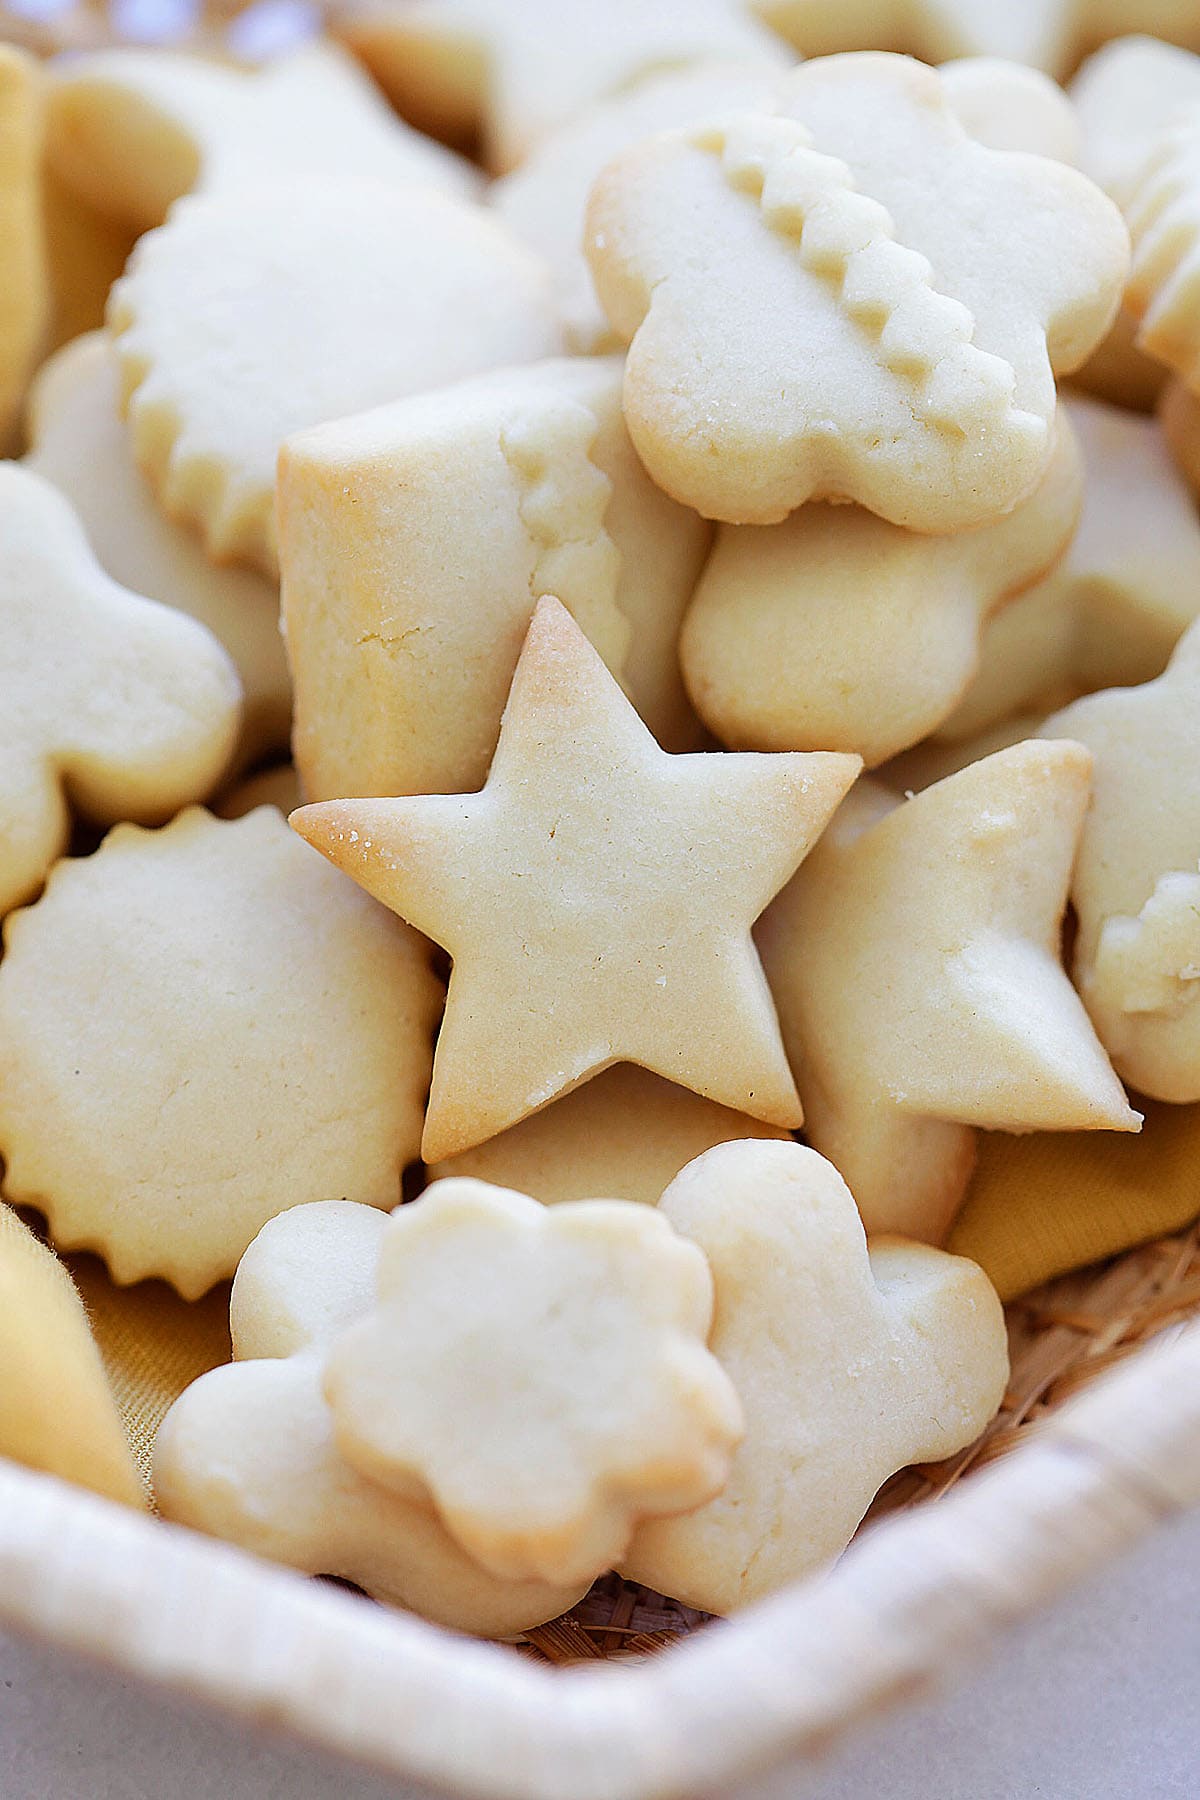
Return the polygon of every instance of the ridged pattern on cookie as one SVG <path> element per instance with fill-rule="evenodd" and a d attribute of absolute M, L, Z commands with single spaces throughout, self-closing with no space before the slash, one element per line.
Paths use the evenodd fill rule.
<path fill-rule="evenodd" d="M 935 290 L 931 265 L 924 256 L 897 241 L 893 220 L 883 205 L 857 189 L 852 172 L 844 162 L 817 150 L 812 134 L 798 121 L 769 115 L 747 114 L 691 134 L 695 146 L 719 157 L 728 184 L 757 201 L 765 223 L 774 232 L 793 241 L 802 267 L 827 283 L 842 311 L 873 341 L 879 364 L 912 388 L 914 414 L 925 423 L 965 435 L 1041 424 L 1012 405 L 1017 376 L 1008 362 L 974 344 L 975 320 L 966 305 Z"/>
<path fill-rule="evenodd" d="M 552 407 L 528 407 L 505 424 L 499 437 L 503 456 L 522 486 L 518 503 L 521 520 L 536 551 L 530 582 L 531 599 L 550 593 L 559 598 L 594 641 L 608 642 L 614 635 L 628 637 L 628 626 L 616 600 L 622 557 L 604 522 L 613 490 L 611 480 L 591 459 L 601 421 L 589 407 L 567 399 Z"/>
<path fill-rule="evenodd" d="M 1128 289 L 1129 302 L 1141 320 L 1137 344 L 1175 369 L 1192 386 L 1200 377 L 1200 109 L 1185 122 L 1164 134 L 1143 167 L 1125 211 L 1133 242 L 1133 258 Z"/>
<path fill-rule="evenodd" d="M 142 333 L 128 277 L 115 284 L 109 298 L 106 322 L 119 356 L 122 406 L 128 421 L 136 462 L 150 477 L 163 510 L 176 520 L 201 527 L 208 552 L 216 562 L 245 560 L 269 571 L 277 567 L 272 487 L 240 479 L 234 468 L 190 442 L 185 423 L 176 403 L 167 373 L 155 368 L 150 341 Z M 130 266 L 136 273 L 137 251 Z"/>

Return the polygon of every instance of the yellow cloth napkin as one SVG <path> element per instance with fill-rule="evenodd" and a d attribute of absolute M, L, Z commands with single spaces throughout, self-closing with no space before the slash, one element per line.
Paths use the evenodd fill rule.
<path fill-rule="evenodd" d="M 1133 1097 L 1146 1116 L 1142 1132 L 1136 1136 L 1101 1131 L 1016 1137 L 1001 1133 L 982 1133 L 976 1175 L 947 1247 L 980 1263 L 1004 1300 L 1011 1299 L 1050 1278 L 1183 1228 L 1200 1216 L 1200 1105 L 1174 1106 Z"/>
<path fill-rule="evenodd" d="M 0 1455 L 83 1485 L 111 1498 L 138 1506 L 143 1500 L 126 1437 L 82 1303 L 66 1269 L 9 1206 L 0 1204 Z"/>

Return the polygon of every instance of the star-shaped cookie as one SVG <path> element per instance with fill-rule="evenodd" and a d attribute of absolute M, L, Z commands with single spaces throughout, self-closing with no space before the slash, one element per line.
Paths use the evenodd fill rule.
<path fill-rule="evenodd" d="M 63 182 L 101 213 L 142 231 L 161 223 L 173 202 L 188 192 L 235 192 L 247 185 L 345 174 L 401 184 L 420 183 L 469 196 L 477 182 L 469 165 L 398 121 L 360 69 L 334 45 L 306 45 L 257 70 L 246 70 L 160 49 L 120 48 L 78 56 L 53 69 L 47 103 L 47 162 Z"/>
<path fill-rule="evenodd" d="M 1200 49 L 1200 19 L 1191 0 L 856 0 L 850 5 L 832 0 L 752 0 L 753 10 L 808 57 L 840 51 L 879 48 L 901 51 L 934 63 L 952 57 L 986 55 L 1034 65 L 1059 78 L 1067 76 L 1085 54 L 1107 39 L 1138 31 Z"/>
<path fill-rule="evenodd" d="M 999 752 L 903 802 L 874 782 L 860 782 L 804 868 L 767 912 L 757 936 L 804 1105 L 806 1135 L 849 1181 L 869 1232 L 896 1231 L 930 1242 L 941 1242 L 963 1197 L 973 1162 L 973 1127 L 1014 1130 L 1138 1129 L 1138 1121 L 1060 964 L 1059 938 L 1075 852 L 1088 802 L 1091 758 L 1079 744 L 1026 742 Z"/>
<path fill-rule="evenodd" d="M 1162 671 L 1176 642 L 1200 610 L 1200 528 L 1192 495 L 1175 467 L 1157 422 L 1126 410 L 1083 399 L 1069 399 L 1064 407 L 1078 438 L 1085 462 L 1084 503 L 1078 531 L 1059 567 L 992 618 L 984 634 L 976 679 L 935 735 L 956 741 L 973 737 L 1017 712 L 1037 713 L 1094 689 L 1149 681 Z"/>
<path fill-rule="evenodd" d="M 660 1212 L 708 1256 L 716 1290 L 716 1321 L 710 1344 L 742 1399 L 747 1429 L 726 1488 L 715 1500 L 683 1517 L 642 1525 L 621 1565 L 624 1575 L 705 1611 L 727 1613 L 778 1590 L 841 1555 L 881 1483 L 907 1463 L 946 1457 L 973 1441 L 999 1407 L 1009 1372 L 1002 1308 L 984 1273 L 970 1261 L 898 1239 L 877 1239 L 869 1248 L 853 1197 L 835 1168 L 813 1150 L 796 1144 L 740 1142 L 715 1148 L 684 1169 L 662 1197 Z"/>
<path fill-rule="evenodd" d="M 240 720 L 241 690 L 231 661 L 211 633 L 186 615 L 132 593 L 112 580 L 97 564 L 71 507 L 48 481 L 15 463 L 0 464 L 0 719 L 0 914 L 32 896 L 69 839 L 71 803 L 92 820 L 160 822 L 181 806 L 206 796 L 221 777 L 234 747 Z"/>
<path fill-rule="evenodd" d="M 633 1061 L 721 1103 L 788 1127 L 801 1113 L 750 926 L 811 846 L 861 766 L 858 758 L 831 754 L 670 756 L 659 748 L 571 617 L 556 599 L 540 600 L 516 672 L 489 778 L 479 794 L 329 802 L 291 815 L 296 829 L 347 873 L 449 951 L 454 963 L 423 1142 L 427 1162 L 454 1154 L 508 1127 L 614 1062 Z"/>
<path fill-rule="evenodd" d="M 599 298 L 616 333 L 630 345 L 625 381 L 625 414 L 635 445 L 658 484 L 705 515 L 731 523 L 772 524 L 811 498 L 853 499 L 910 530 L 952 532 L 995 521 L 1031 492 L 1052 455 L 1056 376 L 1079 366 L 1103 338 L 1115 316 L 1128 264 L 1128 237 L 1115 205 L 1081 173 L 1053 160 L 993 150 L 968 136 L 937 73 L 906 58 L 866 53 L 804 63 L 780 84 L 773 105 L 654 138 L 616 158 L 591 190 L 585 239 Z"/>
<path fill-rule="evenodd" d="M 120 382 L 115 356 L 106 333 L 87 334 L 64 347 L 40 370 L 29 399 L 27 467 L 55 485 L 71 503 L 104 570 L 127 588 L 198 618 L 222 642 L 237 666 L 245 697 L 238 759 L 246 766 L 287 748 L 291 729 L 292 694 L 279 620 L 279 596 L 276 587 L 257 572 L 212 563 L 192 533 L 166 516 L 134 460 L 131 433 L 120 415 Z"/>
<path fill-rule="evenodd" d="M 1172 1103 L 1200 1101 L 1200 625 L 1185 633 L 1165 673 L 1145 686 L 1096 693 L 1047 720 L 1043 730 L 1047 737 L 1070 736 L 1087 745 L 1094 758 L 1093 800 L 1084 827 L 1071 893 L 1079 924 L 1074 955 L 1074 976 L 1099 1034 L 1121 1075 L 1140 1091 Z"/>
<path fill-rule="evenodd" d="M 589 0 L 404 0 L 404 4 L 377 2 L 346 11 L 335 27 L 377 77 L 403 115 L 436 135 L 459 141 L 480 135 L 487 165 L 498 173 L 516 167 L 543 136 L 601 98 L 633 88 L 641 79 L 668 69 L 725 59 L 752 59 L 783 69 L 793 60 L 780 39 L 755 22 L 739 0 L 612 0 L 598 7 Z"/>
<path fill-rule="evenodd" d="M 0 266 L 4 271 L 0 287 L 0 449 L 7 447 L 47 319 L 48 303 L 40 211 L 41 110 L 39 72 L 31 57 L 0 42 Z"/>

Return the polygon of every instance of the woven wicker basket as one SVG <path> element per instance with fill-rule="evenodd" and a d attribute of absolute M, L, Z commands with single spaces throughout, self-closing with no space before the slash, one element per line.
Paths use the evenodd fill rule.
<path fill-rule="evenodd" d="M 1010 1307 L 1014 1377 L 1002 1414 L 977 1445 L 944 1467 L 905 1472 L 881 1494 L 868 1525 L 836 1568 L 727 1623 L 706 1625 L 642 1591 L 607 1584 L 571 1615 L 515 1648 L 477 1644 L 0 1462 L 0 1621 L 245 1718 L 283 1727 L 342 1755 L 467 1796 L 501 1800 L 661 1800 L 712 1791 L 772 1763 L 818 1755 L 837 1734 L 961 1664 L 996 1634 L 1200 1498 L 1200 1323 L 1185 1322 L 1200 1306 L 1200 1227 L 1052 1285 Z"/>

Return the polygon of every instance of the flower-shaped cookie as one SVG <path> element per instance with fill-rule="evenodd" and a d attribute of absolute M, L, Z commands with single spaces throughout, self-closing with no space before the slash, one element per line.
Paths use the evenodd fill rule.
<path fill-rule="evenodd" d="M 708 548 L 709 527 L 654 488 L 631 446 L 621 415 L 621 363 L 615 359 L 554 360 L 499 372 L 304 433 L 288 441 L 280 458 L 278 519 L 287 640 L 296 686 L 295 755 L 309 799 L 470 790 L 486 778 L 516 662 L 538 596 L 548 591 L 561 599 L 627 690 L 656 737 L 672 752 L 697 748 L 703 735 L 684 693 L 678 660 L 678 630 Z"/>
<path fill-rule="evenodd" d="M 157 49 L 119 48 L 76 57 L 53 69 L 47 104 L 46 159 L 59 178 L 101 214 L 117 218 L 140 232 L 161 223 L 173 202 L 188 192 L 236 192 L 248 185 L 346 175 L 405 185 L 415 182 L 467 195 L 476 184 L 469 165 L 400 122 L 353 61 L 331 44 L 308 45 L 253 72 Z"/>
<path fill-rule="evenodd" d="M 1078 366 L 1101 340 L 1115 314 L 1128 262 L 1127 236 L 1115 206 L 1082 175 L 1059 162 L 991 150 L 966 135 L 934 70 L 888 55 L 857 55 L 804 63 L 779 88 L 777 105 L 653 139 L 610 164 L 593 189 L 588 216 L 588 251 L 599 297 L 617 334 L 631 344 L 625 378 L 625 414 L 635 444 L 658 484 L 705 515 L 734 523 L 773 523 L 810 498 L 852 498 L 898 524 L 931 532 L 967 529 L 1000 518 L 1033 489 L 1052 455 L 1056 375 Z"/>
<path fill-rule="evenodd" d="M 716 1292 L 716 1323 L 710 1345 L 742 1398 L 746 1429 L 729 1482 L 717 1499 L 686 1516 L 643 1524 L 621 1564 L 624 1575 L 703 1610 L 725 1613 L 772 1593 L 841 1554 L 882 1482 L 907 1463 L 946 1458 L 975 1439 L 1000 1405 L 1009 1371 L 1001 1304 L 983 1273 L 971 1262 L 895 1238 L 867 1244 L 853 1197 L 834 1167 L 814 1151 L 795 1144 L 738 1142 L 713 1149 L 686 1168 L 662 1197 L 660 1212 L 709 1259 Z"/>
<path fill-rule="evenodd" d="M 1157 423 L 1124 410 L 1075 398 L 1064 403 L 1084 453 L 1084 508 L 1078 531 L 1058 568 L 991 619 L 983 639 L 977 676 L 953 713 L 938 726 L 938 736 L 957 740 L 972 737 L 1017 712 L 1041 713 L 1084 691 L 1151 680 L 1162 671 L 1179 637 L 1200 611 L 1200 526 L 1191 492 L 1175 468 Z"/>
<path fill-rule="evenodd" d="M 859 0 L 849 5 L 832 0 L 753 0 L 753 10 L 808 57 L 883 46 L 935 62 L 951 57 L 988 55 L 1034 65 L 1062 79 L 1087 51 L 1103 41 L 1130 32 L 1145 32 L 1200 48 L 1200 21 L 1192 0 Z"/>
<path fill-rule="evenodd" d="M 1164 675 L 1142 687 L 1097 692 L 1046 721 L 1046 736 L 1078 738 L 1094 757 L 1094 797 L 1085 823 L 1071 893 L 1079 923 L 1074 960 L 1075 979 L 1099 1034 L 1120 1073 L 1139 1091 L 1173 1102 L 1200 1101 L 1200 625 L 1185 633 Z"/>
<path fill-rule="evenodd" d="M 635 1062 L 730 1107 L 787 1127 L 800 1122 L 799 1107 L 750 926 L 809 850 L 861 766 L 857 758 L 833 754 L 670 756 L 660 749 L 564 607 L 547 597 L 538 603 L 516 671 L 488 781 L 478 794 L 327 802 L 292 814 L 295 829 L 356 880 L 449 951 L 454 964 L 436 1059 L 422 1153 L 432 1162 L 480 1143 L 617 1061 Z"/>
<path fill-rule="evenodd" d="M 740 0 L 608 0 L 497 0 L 370 0 L 338 17 L 336 28 L 381 82 L 404 116 L 441 137 L 463 142 L 481 136 L 486 164 L 498 172 L 518 166 L 540 139 L 599 99 L 633 89 L 640 81 L 663 70 L 732 59 L 748 59 L 785 69 L 793 60 L 781 42 L 753 20 Z"/>
<path fill-rule="evenodd" d="M 194 620 L 119 587 L 96 563 L 72 509 L 50 484 L 16 464 L 0 464 L 0 688 L 4 753 L 0 776 L 0 913 L 30 897 L 69 840 L 68 796 L 87 816 L 101 822 L 128 819 L 156 822 L 211 791 L 229 760 L 239 725 L 240 691 L 234 667 L 214 637 Z"/>
<path fill-rule="evenodd" d="M 37 67 L 28 56 L 8 45 L 0 44 L 0 267 L 4 268 L 0 289 L 0 449 L 10 437 L 46 323 L 47 299 L 39 199 L 41 128 Z"/>
<path fill-rule="evenodd" d="M 267 1223 L 240 1261 L 229 1310 L 235 1361 L 196 1380 L 174 1405 L 157 1434 L 154 1460 L 154 1493 L 163 1516 L 313 1574 L 339 1575 L 386 1603 L 406 1607 L 454 1629 L 506 1637 L 561 1614 L 577 1602 L 589 1583 L 500 1582 L 465 1556 L 429 1507 L 404 1498 L 358 1473 L 336 1450 L 331 1415 L 322 1394 L 324 1362 L 330 1343 L 369 1312 L 387 1217 L 366 1207 L 331 1200 L 293 1207 Z"/>
<path fill-rule="evenodd" d="M 467 1176 L 526 1193 L 547 1204 L 602 1195 L 654 1205 L 685 1164 L 719 1143 L 748 1138 L 788 1138 L 787 1132 L 699 1096 L 633 1064 L 619 1064 L 489 1141 L 432 1166 L 429 1177 Z"/>
<path fill-rule="evenodd" d="M 110 343 L 104 333 L 91 333 L 66 346 L 40 370 L 30 397 L 27 467 L 54 484 L 71 502 L 104 571 L 131 590 L 192 615 L 219 637 L 236 664 L 245 697 L 238 759 L 245 765 L 288 748 L 291 723 L 291 687 L 279 621 L 279 597 L 275 586 L 253 571 L 213 565 L 192 533 L 165 516 L 134 460 L 130 432 L 120 416 L 118 371 Z"/>
<path fill-rule="evenodd" d="M 849 1180 L 869 1232 L 894 1231 L 936 1243 L 944 1237 L 964 1194 L 975 1154 L 972 1127 L 1014 1130 L 1138 1129 L 1138 1121 L 1058 960 L 1060 932 L 1079 834 L 1088 804 L 1090 757 L 1078 743 L 1024 743 L 986 758 L 903 803 L 874 782 L 860 782 L 799 874 L 765 915 L 757 935 L 804 1105 L 806 1135 Z"/>
<path fill-rule="evenodd" d="M 620 1559 L 639 1520 L 686 1511 L 712 1498 L 723 1487 L 743 1424 L 736 1391 L 705 1345 L 712 1323 L 712 1284 L 704 1254 L 678 1237 L 658 1210 L 621 1201 L 586 1200 L 549 1208 L 516 1192 L 467 1179 L 438 1182 L 417 1203 L 396 1210 L 381 1242 L 376 1305 L 331 1347 L 324 1381 L 339 1450 L 358 1471 L 408 1498 L 429 1500 L 463 1550 L 499 1579 L 587 1582 Z"/>
<path fill-rule="evenodd" d="M 142 239 L 109 304 L 137 455 L 169 513 L 197 524 L 215 558 L 244 557 L 275 573 L 274 490 L 277 451 L 292 432 L 496 367 L 555 355 L 563 346 L 549 273 L 487 213 L 436 191 L 324 176 L 299 183 L 186 198 L 174 208 L 167 223 Z"/>
<path fill-rule="evenodd" d="M 120 825 L 92 857 L 60 862 L 36 905 L 9 918 L 0 970 L 0 1143 L 8 1198 L 44 1210 L 57 1244 L 100 1249 L 119 1283 L 159 1274 L 192 1299 L 228 1274 L 262 1223 L 287 1205 L 338 1194 L 384 1207 L 397 1203 L 402 1169 L 417 1153 L 439 992 L 423 943 L 302 845 L 274 808 L 265 807 L 233 823 L 190 808 L 159 833 Z"/>
<path fill-rule="evenodd" d="M 687 688 L 699 713 L 721 741 L 740 750 L 833 749 L 858 752 L 870 767 L 925 738 L 953 710 L 979 666 L 981 640 L 988 618 L 1061 558 L 1076 525 L 1082 493 L 1082 469 L 1070 426 L 1061 412 L 1054 456 L 1034 495 L 997 524 L 943 537 L 909 532 L 857 506 L 813 503 L 774 526 L 722 526 L 686 617 L 680 648 Z"/>

